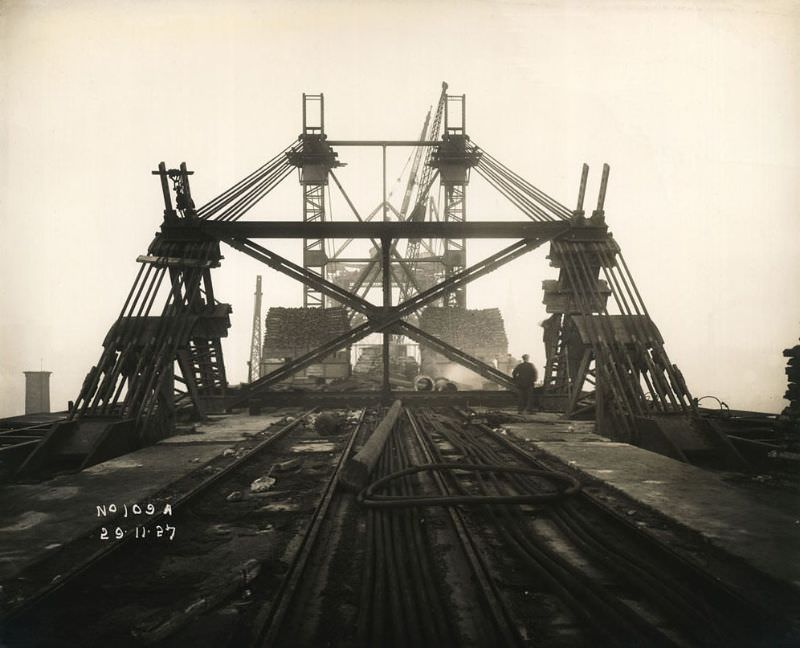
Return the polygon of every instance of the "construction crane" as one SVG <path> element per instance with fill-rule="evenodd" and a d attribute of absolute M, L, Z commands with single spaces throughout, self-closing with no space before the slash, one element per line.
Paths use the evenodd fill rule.
<path fill-rule="evenodd" d="M 261 286 L 262 278 L 259 274 L 256 279 L 256 287 L 254 297 L 254 308 L 250 354 L 248 365 L 248 379 L 251 384 L 260 377 L 260 373 L 262 353 L 262 324 L 261 326 L 262 293 Z"/>
<path fill-rule="evenodd" d="M 417 197 L 414 207 L 407 219 L 413 222 L 424 221 L 426 216 L 426 207 L 431 188 L 436 178 L 436 174 L 431 164 L 432 148 L 428 148 L 425 153 L 425 159 L 422 169 Z M 432 125 L 430 131 L 429 138 L 432 142 L 438 140 L 443 116 L 447 100 L 447 84 L 443 82 L 441 93 Z M 408 241 L 405 256 L 406 263 L 411 275 L 415 273 L 422 239 L 412 239 Z M 401 292 L 408 294 L 412 288 L 406 276 L 405 285 L 401 286 Z M 431 256 L 436 256 L 429 241 L 425 245 Z"/>
<path fill-rule="evenodd" d="M 422 167 L 422 171 L 419 183 L 419 190 L 414 208 L 407 219 L 416 222 L 421 221 L 425 219 L 427 199 L 432 185 L 436 178 L 433 167 L 431 166 L 432 148 L 428 148 L 425 153 L 425 161 Z M 442 90 L 429 134 L 429 140 L 434 141 L 438 140 L 441 127 L 442 118 L 447 98 L 447 83 L 442 83 Z"/>
<path fill-rule="evenodd" d="M 425 221 L 427 199 L 437 174 L 431 165 L 432 148 L 428 148 L 425 152 L 424 164 L 422 162 L 422 149 L 418 148 L 415 157 L 408 184 L 400 212 L 402 220 L 416 222 Z M 401 295 L 407 298 L 415 293 L 414 265 L 419 255 L 420 239 L 409 239 L 404 260 L 405 268 L 398 278 L 398 285 Z M 372 254 L 370 262 L 366 264 L 353 284 L 352 289 L 356 294 L 364 295 L 370 290 L 378 276 L 379 253 L 377 251 Z M 442 89 L 434 116 L 427 138 L 430 142 L 438 140 L 444 111 L 447 100 L 447 83 L 443 82 Z M 418 188 L 415 204 L 409 215 L 407 211 L 415 184 Z M 424 141 L 430 114 L 428 113 L 420 140 Z M 431 255 L 435 256 L 430 244 L 424 243 Z M 419 180 L 415 179 L 419 174 Z"/>
<path fill-rule="evenodd" d="M 422 160 L 423 150 L 421 147 L 417 147 L 414 152 L 413 157 L 413 161 L 400 210 L 401 219 L 405 220 L 407 216 L 407 212 L 410 204 L 413 191 L 416 186 L 421 186 L 417 180 L 419 174 L 420 164 Z M 425 119 L 423 127 L 419 137 L 420 141 L 425 141 L 431 114 L 430 108 Z"/>

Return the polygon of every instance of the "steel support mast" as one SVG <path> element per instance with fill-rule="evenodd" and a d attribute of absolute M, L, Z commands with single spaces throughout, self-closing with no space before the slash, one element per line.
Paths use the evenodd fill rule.
<path fill-rule="evenodd" d="M 324 94 L 303 94 L 303 126 L 300 149 L 289 154 L 289 161 L 300 169 L 300 182 L 303 193 L 303 223 L 326 222 L 325 190 L 328 183 L 328 175 L 331 169 L 339 165 L 336 159 L 336 155 L 327 144 L 324 129 Z M 303 243 L 303 267 L 325 279 L 327 258 L 324 239 L 319 238 L 304 238 Z M 325 298 L 323 294 L 306 285 L 303 290 L 303 307 L 325 307 Z M 313 119 L 311 112 L 316 112 L 317 120 Z"/>
<path fill-rule="evenodd" d="M 466 134 L 465 123 L 465 95 L 447 95 L 444 106 L 444 131 L 443 142 L 433 156 L 432 165 L 438 169 L 445 196 L 444 217 L 445 222 L 466 222 L 466 187 L 469 182 L 469 169 L 478 163 L 480 156 Z M 444 238 L 443 243 L 444 278 L 448 279 L 462 272 L 466 266 L 466 243 L 464 238 Z M 466 286 L 462 286 L 445 294 L 442 302 L 444 306 L 466 308 Z"/>
<path fill-rule="evenodd" d="M 262 332 L 262 316 L 261 312 L 262 308 L 262 278 L 259 274 L 256 279 L 256 288 L 254 298 L 254 309 L 252 329 L 250 356 L 248 364 L 248 377 L 250 384 L 258 379 L 261 375 L 262 343 L 263 345 Z"/>

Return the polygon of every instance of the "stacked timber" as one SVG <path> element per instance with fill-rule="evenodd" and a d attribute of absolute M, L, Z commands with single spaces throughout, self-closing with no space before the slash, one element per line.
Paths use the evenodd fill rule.
<path fill-rule="evenodd" d="M 508 341 L 502 316 L 498 308 L 483 309 L 469 309 L 449 307 L 427 307 L 420 316 L 419 324 L 420 328 L 456 348 L 490 365 L 502 362 L 508 354 Z M 446 367 L 451 362 L 439 354 L 423 346 L 421 350 L 422 369 L 423 373 L 439 376 L 454 377 Z M 476 388 L 482 385 L 476 384 Z"/>
<path fill-rule="evenodd" d="M 482 309 L 470 309 L 447 307 L 429 307 L 422 312 L 419 328 L 466 352 L 479 350 L 488 354 L 507 354 L 508 342 L 502 316 L 498 308 Z"/>
<path fill-rule="evenodd" d="M 346 333 L 350 329 L 346 310 L 340 307 L 328 308 L 300 308 L 272 307 L 267 312 L 261 367 L 261 375 L 268 374 L 289 362 Z M 311 380 L 322 381 L 345 378 L 350 374 L 349 348 L 344 348 L 329 355 L 296 373 L 291 380 Z"/>
<path fill-rule="evenodd" d="M 787 358 L 787 364 L 785 371 L 788 381 L 787 389 L 783 397 L 790 402 L 789 406 L 783 410 L 781 417 L 795 431 L 800 432 L 800 345 L 795 345 L 793 348 L 785 349 L 782 354 Z"/>
<path fill-rule="evenodd" d="M 268 310 L 265 324 L 264 353 L 265 357 L 295 357 L 347 332 L 349 328 L 346 309 L 340 307 L 330 308 L 299 308 L 273 307 Z"/>

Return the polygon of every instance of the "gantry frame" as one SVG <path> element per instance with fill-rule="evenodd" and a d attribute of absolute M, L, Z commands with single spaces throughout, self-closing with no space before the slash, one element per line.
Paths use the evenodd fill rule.
<path fill-rule="evenodd" d="M 490 221 L 484 222 L 382 222 L 359 223 L 348 222 L 301 224 L 293 221 L 224 223 L 202 221 L 162 227 L 162 233 L 171 240 L 214 241 L 223 242 L 339 303 L 365 316 L 365 322 L 252 383 L 245 393 L 234 399 L 230 405 L 239 404 L 330 354 L 354 343 L 372 333 L 384 333 L 383 352 L 388 353 L 388 335 L 400 334 L 432 347 L 443 355 L 492 381 L 514 389 L 511 377 L 411 324 L 405 318 L 425 306 L 441 300 L 446 295 L 455 293 L 471 282 L 552 240 L 565 237 L 569 240 L 597 240 L 605 236 L 605 229 L 588 226 L 574 228 L 567 222 Z M 327 238 L 357 238 L 378 240 L 381 254 L 381 270 L 385 279 L 382 304 L 377 305 L 260 245 L 254 239 L 281 239 L 302 237 Z M 519 239 L 483 260 L 453 274 L 434 286 L 395 305 L 391 304 L 390 281 L 391 251 L 396 241 L 415 237 L 461 239 L 478 238 Z M 384 363 L 382 392 L 387 399 L 390 392 L 388 363 Z"/>
<path fill-rule="evenodd" d="M 197 412 L 201 414 L 212 399 L 222 397 L 228 409 L 265 394 L 272 386 L 326 356 L 374 332 L 383 334 L 383 379 L 380 393 L 384 403 L 391 398 L 389 375 L 389 336 L 404 335 L 502 386 L 516 388 L 509 376 L 419 328 L 406 318 L 433 302 L 463 307 L 464 286 L 550 241 L 552 262 L 561 269 L 554 296 L 567 299 L 565 308 L 557 309 L 559 327 L 571 322 L 583 327 L 585 350 L 581 369 L 564 384 L 572 407 L 587 380 L 596 379 L 596 417 L 599 424 L 602 412 L 611 411 L 631 443 L 656 415 L 696 415 L 696 406 L 676 366 L 670 363 L 657 334 L 649 334 L 649 318 L 636 288 L 631 308 L 624 300 L 633 276 L 617 270 L 616 250 L 601 211 L 609 172 L 605 167 L 598 208 L 588 220 L 581 210 L 587 170 L 582 175 L 578 210 L 570 210 L 500 163 L 470 140 L 464 129 L 463 96 L 461 125 L 446 124 L 442 140 L 328 140 L 322 126 L 306 128 L 296 142 L 202 207 L 194 209 L 185 162 L 176 171 L 159 164 L 165 207 L 163 223 L 148 256 L 139 259 L 162 273 L 142 291 L 138 277 L 117 323 L 111 328 L 100 363 L 89 374 L 70 414 L 70 425 L 94 415 L 96 402 L 103 404 L 100 414 L 122 416 L 131 421 L 140 439 L 153 418 L 163 420 L 176 379 L 174 368 L 177 362 Z M 230 307 L 214 299 L 210 270 L 220 264 L 219 243 L 224 243 L 304 284 L 306 306 L 324 306 L 326 298 L 364 316 L 364 322 L 259 379 L 232 396 L 226 396 L 227 384 L 219 341 L 226 334 Z M 383 221 L 364 220 L 341 189 L 358 221 L 331 222 L 315 212 L 321 203 L 304 198 L 304 221 L 240 221 L 241 217 L 299 167 L 302 184 L 325 188 L 329 176 L 341 186 L 332 169 L 340 164 L 334 147 L 381 146 L 384 166 Z M 450 194 L 444 221 L 389 220 L 385 176 L 386 148 L 394 146 L 433 147 L 429 162 Z M 469 238 L 510 239 L 514 242 L 470 267 L 459 257 L 438 284 L 392 303 L 392 264 L 413 281 L 413 272 L 395 250 L 398 240 L 435 239 L 454 242 L 447 250 L 457 252 Z M 324 242 L 330 238 L 371 239 L 378 253 L 383 287 L 381 303 L 377 304 L 328 280 L 317 268 L 324 266 Z M 466 221 L 463 216 L 463 189 L 472 168 L 528 217 L 521 221 Z M 265 241 L 290 238 L 304 240 L 303 265 L 294 263 L 261 244 Z M 160 317 L 139 317 L 150 312 L 162 277 L 169 276 L 170 290 Z M 622 315 L 610 315 L 604 303 L 612 293 Z M 664 451 L 686 460 L 670 438 Z M 609 293 L 602 292 L 597 273 L 606 272 Z M 177 210 L 172 208 L 168 178 L 173 181 Z M 559 358 L 546 372 L 548 379 L 559 372 Z M 323 256 L 309 264 L 308 251 L 320 250 Z M 204 344 L 202 353 L 186 357 L 198 342 Z M 623 323 L 621 338 L 614 323 Z M 669 436 L 655 432 L 649 438 Z"/>

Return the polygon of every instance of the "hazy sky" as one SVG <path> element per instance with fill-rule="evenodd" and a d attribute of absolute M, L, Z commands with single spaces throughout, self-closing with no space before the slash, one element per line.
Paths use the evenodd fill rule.
<path fill-rule="evenodd" d="M 24 410 L 24 370 L 52 370 L 52 404 L 58 410 L 76 396 L 84 375 L 100 356 L 102 339 L 116 317 L 137 269 L 134 258 L 145 251 L 160 223 L 163 206 L 158 181 L 149 174 L 162 159 L 171 167 L 185 160 L 194 171 L 191 187 L 200 205 L 297 138 L 302 91 L 326 93 L 326 128 L 331 138 L 414 138 L 444 79 L 453 93 L 467 94 L 467 130 L 475 142 L 554 197 L 573 207 L 582 162 L 592 165 L 588 194 L 593 203 L 603 161 L 612 165 L 605 213 L 652 315 L 695 396 L 715 394 L 734 407 L 777 411 L 785 405 L 782 349 L 797 343 L 800 327 L 799 185 L 800 131 L 800 11 L 797 3 L 775 2 L 340 2 L 0 1 L 0 277 L 0 416 Z M 541 249 L 468 287 L 469 307 L 501 307 L 515 356 L 527 351 L 541 367 L 542 280 L 557 277 Z M 246 378 L 255 274 L 264 274 L 265 305 L 300 305 L 302 287 L 225 247 L 225 260 L 214 276 L 217 298 L 234 304 L 233 325 L 224 350 L 232 383 Z M 363 213 L 380 201 L 379 152 L 342 149 L 340 178 Z M 475 174 L 469 190 L 469 220 L 522 218 Z M 256 218 L 301 219 L 301 191 L 294 175 L 252 213 Z M 468 260 L 473 263 L 503 244 L 472 244 Z M 405 163 L 407 151 L 389 156 L 392 184 Z M 273 248 L 299 261 L 300 242 L 283 242 Z M 347 206 L 335 198 L 332 216 L 345 218 Z"/>

